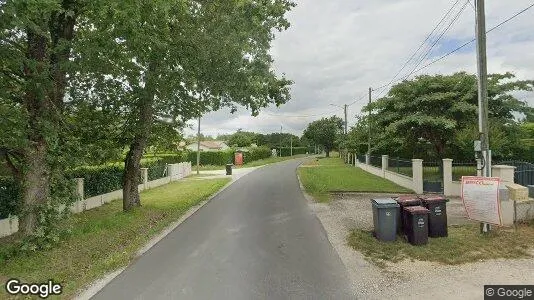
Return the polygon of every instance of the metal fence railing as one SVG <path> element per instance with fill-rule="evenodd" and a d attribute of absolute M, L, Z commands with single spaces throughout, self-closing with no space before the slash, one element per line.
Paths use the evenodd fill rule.
<path fill-rule="evenodd" d="M 366 161 L 366 159 L 365 155 L 357 155 L 357 158 L 358 162 L 363 163 L 367 162 Z"/>
<path fill-rule="evenodd" d="M 382 167 L 382 157 L 380 156 L 371 156 L 370 159 L 370 165 L 371 165 L 375 167 L 380 168 Z"/>
<path fill-rule="evenodd" d="M 529 162 L 521 161 L 502 161 L 497 164 L 504 165 L 510 165 L 516 167 L 514 174 L 514 182 L 520 184 L 524 186 L 530 185 L 534 185 L 534 164 Z"/>
<path fill-rule="evenodd" d="M 396 173 L 411 177 L 413 176 L 412 165 L 412 161 L 410 160 L 390 157 L 388 160 L 388 170 Z"/>
<path fill-rule="evenodd" d="M 476 161 L 466 162 L 459 162 L 453 161 L 452 166 L 452 180 L 455 181 L 460 181 L 462 176 L 476 176 L 477 174 L 477 163 Z"/>
<path fill-rule="evenodd" d="M 438 182 L 443 182 L 443 166 L 442 161 L 423 161 L 423 180 L 427 181 Z"/>

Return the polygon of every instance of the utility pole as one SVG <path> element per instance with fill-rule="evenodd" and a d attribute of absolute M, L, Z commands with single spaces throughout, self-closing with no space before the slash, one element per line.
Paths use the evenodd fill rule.
<path fill-rule="evenodd" d="M 198 124 L 197 141 L 197 161 L 196 170 L 197 176 L 199 173 L 200 155 L 200 150 L 201 136 L 200 125 L 201 117 L 199 113 L 198 120 Z"/>
<path fill-rule="evenodd" d="M 290 138 L 290 154 L 291 158 L 293 156 L 293 152 L 292 139 L 292 135 Z"/>
<path fill-rule="evenodd" d="M 491 177 L 491 153 L 489 149 L 488 109 L 487 73 L 486 39 L 485 10 L 485 5 L 484 0 L 476 0 L 476 29 L 477 61 L 478 85 L 478 98 L 479 120 L 479 130 L 481 145 L 482 157 L 484 161 L 483 168 L 483 177 Z M 490 231 L 490 225 L 482 222 L 480 231 L 484 233 Z"/>
<path fill-rule="evenodd" d="M 371 154 L 371 111 L 370 107 L 372 99 L 372 89 L 373 88 L 369 87 L 368 108 L 369 108 L 368 115 L 368 154 L 369 158 Z"/>
<path fill-rule="evenodd" d="M 280 131 L 280 142 L 279 140 L 280 144 L 279 146 L 280 148 L 280 157 L 282 157 L 282 126 L 281 124 Z"/>
<path fill-rule="evenodd" d="M 344 121 L 345 119 L 344 126 L 344 130 L 345 136 L 348 132 L 347 127 L 348 122 L 347 124 L 347 104 L 345 104 L 344 107 Z"/>

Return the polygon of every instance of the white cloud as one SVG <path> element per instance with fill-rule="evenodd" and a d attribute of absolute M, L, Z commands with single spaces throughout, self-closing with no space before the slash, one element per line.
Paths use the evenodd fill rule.
<path fill-rule="evenodd" d="M 349 110 L 349 125 L 355 122 L 354 116 L 367 101 L 366 93 L 369 86 L 376 87 L 388 82 L 455 1 L 449 0 L 368 0 L 362 1 L 346 0 L 328 1 L 310 0 L 301 2 L 287 15 L 292 24 L 290 30 L 278 34 L 272 49 L 276 70 L 280 73 L 284 73 L 296 82 L 292 88 L 292 100 L 280 108 L 268 108 L 257 117 L 251 117 L 249 112 L 241 110 L 232 116 L 227 110 L 211 113 L 203 118 L 203 132 L 213 135 L 232 132 L 238 129 L 261 132 L 272 132 L 280 130 L 280 123 L 290 132 L 300 134 L 308 123 L 321 117 L 296 118 L 287 116 L 314 115 L 329 112 L 336 109 L 328 104 L 343 105 L 363 96 L 362 100 L 351 106 Z M 534 8 L 488 34 L 488 73 L 512 71 L 521 79 L 533 79 L 534 73 Z M 474 38 L 474 11 L 469 4 L 458 20 L 443 40 L 458 44 L 437 45 L 434 54 Z M 449 73 L 462 70 L 476 72 L 475 55 L 471 47 L 468 52 L 459 52 L 425 69 L 424 73 Z M 531 4 L 529 0 L 511 0 L 507 1 L 487 1 L 486 8 L 488 29 Z M 534 96 L 529 96 L 529 103 L 534 106 Z M 342 117 L 342 110 L 338 109 L 337 115 Z M 463 5 L 464 0 L 460 0 L 458 4 Z"/>

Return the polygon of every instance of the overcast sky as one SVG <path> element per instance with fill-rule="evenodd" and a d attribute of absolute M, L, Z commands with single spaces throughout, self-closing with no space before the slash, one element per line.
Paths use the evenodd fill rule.
<path fill-rule="evenodd" d="M 203 116 L 201 129 L 204 134 L 213 135 L 231 133 L 239 129 L 265 133 L 280 131 L 281 124 L 284 131 L 300 135 L 308 123 L 322 117 L 335 114 L 342 117 L 343 110 L 329 104 L 342 105 L 361 99 L 348 108 L 349 126 L 355 123 L 355 118 L 367 100 L 367 91 L 370 86 L 375 88 L 388 83 L 451 7 L 457 0 L 343 0 L 329 1 L 310 0 L 297 2 L 297 6 L 287 15 L 292 25 L 288 30 L 278 34 L 272 48 L 276 72 L 280 74 L 284 73 L 295 82 L 291 89 L 291 101 L 279 108 L 273 106 L 263 110 L 258 117 L 251 117 L 249 112 L 243 109 L 233 114 L 226 109 Z M 534 79 L 534 7 L 487 35 L 488 73 L 511 71 L 520 79 Z M 475 18 L 473 6 L 468 4 L 455 23 L 435 46 L 422 66 L 475 37 Z M 415 74 L 448 74 L 458 71 L 476 72 L 475 43 Z M 532 0 L 486 0 L 487 30 L 532 4 Z M 467 0 L 460 0 L 445 22 L 446 26 Z M 534 94 L 518 95 L 534 106 Z M 416 66 L 412 63 L 401 73 L 400 78 L 407 74 Z M 428 49 L 435 39 L 431 39 L 423 48 Z M 191 134 L 195 130 L 186 129 L 186 134 Z M 190 122 L 190 126 L 196 127 L 196 122 Z"/>

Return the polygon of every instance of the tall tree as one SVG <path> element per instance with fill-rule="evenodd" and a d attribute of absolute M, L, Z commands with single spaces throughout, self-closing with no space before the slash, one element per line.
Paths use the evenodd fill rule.
<path fill-rule="evenodd" d="M 323 118 L 314 122 L 310 123 L 304 131 L 303 136 L 307 139 L 319 145 L 323 146 L 326 153 L 326 157 L 329 157 L 331 152 L 334 148 L 339 136 L 342 134 L 344 121 L 342 119 L 336 116 L 333 116 L 329 118 Z"/>
<path fill-rule="evenodd" d="M 99 80 L 94 85 L 109 85 L 111 81 L 124 83 L 117 93 L 123 95 L 119 100 L 125 121 L 123 125 L 123 141 L 129 148 L 125 161 L 125 170 L 123 186 L 123 209 L 128 210 L 140 205 L 138 189 L 141 158 L 156 119 L 164 118 L 184 121 L 209 111 L 228 106 L 234 110 L 238 104 L 250 109 L 253 115 L 257 115 L 260 109 L 271 104 L 280 105 L 289 100 L 288 79 L 277 77 L 271 66 L 272 60 L 269 54 L 270 43 L 274 37 L 273 30 L 283 30 L 289 26 L 283 15 L 294 5 L 287 0 L 265 1 L 186 1 L 182 0 L 122 1 L 110 2 L 107 9 L 94 17 L 95 21 L 85 28 L 83 35 L 88 44 L 79 51 L 81 60 L 91 61 L 93 51 L 85 53 L 84 49 L 98 49 L 99 58 L 104 60 L 96 66 L 89 64 L 87 72 Z"/>
<path fill-rule="evenodd" d="M 62 128 L 64 120 L 65 95 L 68 79 L 68 70 L 71 65 L 70 56 L 76 23 L 85 2 L 73 0 L 58 0 L 36 1 L 18 0 L 2 2 L 0 12 L 0 71 L 2 75 L 0 81 L 0 94 L 1 118 L 14 127 L 14 134 L 10 137 L 2 136 L 0 143 L 1 153 L 14 175 L 22 184 L 22 213 L 20 217 L 19 230 L 24 236 L 32 235 L 46 218 L 40 215 L 46 208 L 51 196 L 50 185 L 56 171 L 62 168 L 56 164 L 62 159 L 57 154 L 63 152 Z"/>
<path fill-rule="evenodd" d="M 406 153 L 417 153 L 418 149 L 426 149 L 430 151 L 426 157 L 439 159 L 458 154 L 455 149 L 459 148 L 455 142 L 459 133 L 470 128 L 476 128 L 477 120 L 477 105 L 476 76 L 465 73 L 457 73 L 452 75 L 421 75 L 412 80 L 402 82 L 392 87 L 387 96 L 378 100 L 365 108 L 365 110 L 372 110 L 373 131 L 380 142 L 378 146 L 391 155 L 402 150 Z M 531 91 L 533 87 L 533 81 L 514 80 L 514 76 L 509 73 L 504 74 L 493 74 L 489 76 L 488 89 L 490 122 L 494 133 L 511 131 L 502 126 L 516 126 L 515 114 L 528 112 L 528 106 L 511 95 L 510 92 L 519 90 Z M 490 141 L 496 151 L 501 141 L 497 135 L 494 139 L 490 136 Z M 469 131 L 470 143 L 477 138 L 477 131 Z M 428 144 L 431 148 L 425 148 Z"/>

